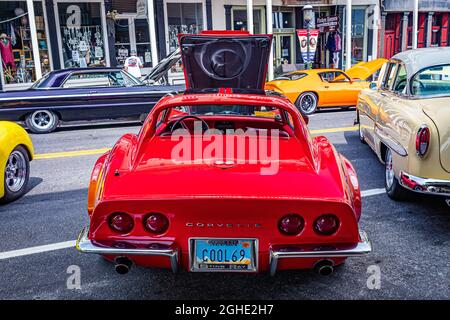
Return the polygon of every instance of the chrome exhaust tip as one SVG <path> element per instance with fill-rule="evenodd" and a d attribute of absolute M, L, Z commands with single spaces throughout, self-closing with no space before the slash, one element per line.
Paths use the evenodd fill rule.
<path fill-rule="evenodd" d="M 117 257 L 115 260 L 115 268 L 116 272 L 123 275 L 127 273 L 128 273 L 131 268 L 132 264 L 132 261 L 126 257 Z"/>
<path fill-rule="evenodd" d="M 333 265 L 333 261 L 329 260 L 321 260 L 317 262 L 314 267 L 317 273 L 322 276 L 327 276 L 331 275 L 334 271 Z"/>

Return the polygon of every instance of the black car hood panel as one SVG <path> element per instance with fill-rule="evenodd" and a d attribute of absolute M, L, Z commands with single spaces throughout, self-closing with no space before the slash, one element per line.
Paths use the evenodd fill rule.
<path fill-rule="evenodd" d="M 267 67 L 271 47 L 272 35 L 253 35 L 243 32 L 231 33 L 205 32 L 198 35 L 187 35 L 183 34 L 179 36 L 182 58 L 186 81 L 187 90 L 198 90 L 218 88 L 249 89 L 263 89 L 265 84 Z"/>

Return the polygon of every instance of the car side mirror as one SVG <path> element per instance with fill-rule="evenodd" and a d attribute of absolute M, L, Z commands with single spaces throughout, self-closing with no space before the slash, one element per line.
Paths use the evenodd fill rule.
<path fill-rule="evenodd" d="M 372 90 L 376 90 L 377 88 L 377 83 L 376 82 L 372 82 L 369 84 L 369 88 Z"/>

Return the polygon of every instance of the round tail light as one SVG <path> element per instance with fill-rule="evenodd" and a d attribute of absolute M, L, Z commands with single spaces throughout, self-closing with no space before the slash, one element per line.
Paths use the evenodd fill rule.
<path fill-rule="evenodd" d="M 421 157 L 425 155 L 429 147 L 430 137 L 430 132 L 428 127 L 424 126 L 422 126 L 419 130 L 416 137 L 416 150 L 417 154 Z"/>
<path fill-rule="evenodd" d="M 109 218 L 109 225 L 112 230 L 116 232 L 123 233 L 128 233 L 132 230 L 134 226 L 134 222 L 132 217 L 129 214 L 121 212 L 118 212 L 111 214 Z"/>
<path fill-rule="evenodd" d="M 331 235 L 335 233 L 338 229 L 340 223 L 338 217 L 332 214 L 326 214 L 318 217 L 314 222 L 314 230 L 318 233 L 324 235 Z"/>
<path fill-rule="evenodd" d="M 150 213 L 144 220 L 144 227 L 149 231 L 153 233 L 159 233 L 157 234 L 163 233 L 168 229 L 169 225 L 169 221 L 167 217 L 162 214 L 158 213 Z"/>
<path fill-rule="evenodd" d="M 279 222 L 279 229 L 283 234 L 290 235 L 296 235 L 300 233 L 303 230 L 304 226 L 304 219 L 300 216 L 296 214 L 290 214 L 281 218 Z"/>

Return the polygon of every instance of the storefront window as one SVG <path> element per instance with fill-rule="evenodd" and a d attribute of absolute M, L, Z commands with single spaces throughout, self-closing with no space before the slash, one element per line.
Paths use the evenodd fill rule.
<path fill-rule="evenodd" d="M 43 75 L 50 70 L 50 66 L 49 53 L 42 6 L 42 2 L 38 1 L 34 2 L 34 6 L 39 55 L 41 61 L 34 62 L 32 40 L 26 1 L 0 1 L 0 50 L 2 58 L 2 65 L 4 77 L 4 84 L 10 84 L 29 83 L 36 80 L 36 76 L 35 63 L 40 63 Z"/>
<path fill-rule="evenodd" d="M 203 20 L 202 3 L 167 3 L 168 28 L 169 38 L 169 52 L 175 51 L 178 47 L 178 33 L 186 33 L 195 34 L 201 32 L 203 29 Z"/>
<path fill-rule="evenodd" d="M 116 58 L 119 65 L 122 66 L 126 58 L 130 56 L 131 50 L 136 50 L 137 55 L 140 59 L 144 67 L 144 68 L 151 67 L 152 62 L 151 58 L 149 30 L 148 22 L 146 18 L 136 18 L 136 15 L 128 17 L 120 18 L 115 21 L 115 40 Z"/>
<path fill-rule="evenodd" d="M 435 13 L 432 18 L 432 25 L 431 46 L 439 46 L 441 38 L 441 32 L 442 18 L 442 14 L 440 13 Z"/>
<path fill-rule="evenodd" d="M 352 12 L 352 64 L 360 62 L 364 60 L 364 46 L 365 24 L 365 9 L 353 9 Z"/>
<path fill-rule="evenodd" d="M 129 19 L 117 19 L 114 26 L 115 32 L 115 47 L 117 63 L 122 67 L 127 57 L 129 57 L 131 48 L 131 44 L 129 28 Z"/>
<path fill-rule="evenodd" d="M 247 23 L 247 11 L 244 9 L 234 9 L 233 12 L 233 30 L 248 30 Z M 254 10 L 253 11 L 253 18 L 254 26 L 253 33 L 256 34 L 261 34 L 262 32 L 261 14 L 261 10 L 257 9 L 256 9 Z"/>
<path fill-rule="evenodd" d="M 294 21 L 294 16 L 293 12 L 273 12 L 273 29 L 280 29 L 295 28 Z"/>
<path fill-rule="evenodd" d="M 148 24 L 147 19 L 135 19 L 134 22 L 135 33 L 136 45 L 136 49 L 137 55 L 141 60 L 145 68 L 146 67 L 151 67 L 151 50 L 150 45 L 149 28 Z"/>
<path fill-rule="evenodd" d="M 183 33 L 196 34 L 200 32 L 204 29 L 203 20 L 203 11 L 201 3 L 167 3 L 168 29 L 169 53 L 173 52 L 179 47 L 178 40 L 178 34 Z M 172 73 L 178 73 L 182 72 L 182 67 L 181 63 L 178 63 L 172 67 L 170 71 Z"/>
<path fill-rule="evenodd" d="M 106 66 L 105 55 L 105 49 L 102 30 L 101 8 L 100 3 L 64 3 L 59 2 L 58 5 L 58 10 L 61 32 L 63 61 L 65 67 L 87 67 Z"/>

